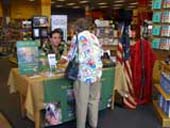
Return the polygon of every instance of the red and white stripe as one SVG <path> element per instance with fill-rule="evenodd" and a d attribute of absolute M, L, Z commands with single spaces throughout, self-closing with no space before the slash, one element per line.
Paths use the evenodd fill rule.
<path fill-rule="evenodd" d="M 124 61 L 123 56 L 124 52 L 123 48 L 122 43 L 118 43 L 117 54 L 117 63 L 121 64 L 122 68 L 124 73 L 121 75 L 125 75 L 125 80 L 127 87 L 128 90 L 126 90 L 125 95 L 123 98 L 123 101 L 126 106 L 127 107 L 133 109 L 135 109 L 137 105 L 137 104 L 134 97 L 134 92 L 132 80 L 132 73 L 130 65 L 129 60 Z"/>

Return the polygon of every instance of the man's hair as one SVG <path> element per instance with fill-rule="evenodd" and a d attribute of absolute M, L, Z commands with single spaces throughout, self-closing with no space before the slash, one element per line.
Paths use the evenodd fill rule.
<path fill-rule="evenodd" d="M 73 25 L 74 27 L 75 32 L 79 33 L 80 32 L 84 31 L 85 30 L 89 30 L 90 27 L 93 26 L 92 20 L 87 18 L 81 18 L 77 20 L 76 20 Z"/>
<path fill-rule="evenodd" d="M 60 34 L 61 40 L 63 40 L 63 31 L 59 28 L 57 28 L 52 31 L 51 32 L 49 35 L 51 39 L 53 35 L 53 34 L 57 33 Z"/>

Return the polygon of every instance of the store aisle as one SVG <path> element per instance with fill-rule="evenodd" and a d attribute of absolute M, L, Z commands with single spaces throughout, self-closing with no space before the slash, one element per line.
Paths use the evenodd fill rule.
<path fill-rule="evenodd" d="M 151 105 L 146 105 L 148 106 L 141 106 L 135 110 L 129 110 L 118 107 L 117 108 L 116 106 L 114 111 L 112 111 L 108 109 L 101 112 L 100 111 L 99 120 L 99 128 L 161 128 L 161 127 L 157 119 L 154 111 Z M 0 112 L 2 112 L 6 117 L 14 128 L 33 128 L 35 124 L 26 118 L 21 118 L 20 113 L 19 99 L 19 95 L 17 94 L 9 94 L 9 91 L 7 85 L 6 85 L 9 73 L 11 67 L 15 67 L 17 66 L 13 64 L 4 59 L 2 60 L 1 58 L 0 63 Z M 74 121 L 55 127 L 58 128 L 75 128 L 75 123 Z"/>

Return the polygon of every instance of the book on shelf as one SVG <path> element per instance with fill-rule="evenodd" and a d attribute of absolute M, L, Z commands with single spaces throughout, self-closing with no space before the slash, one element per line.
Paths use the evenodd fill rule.
<path fill-rule="evenodd" d="M 170 94 L 170 79 L 169 75 L 164 72 L 162 72 L 160 78 L 160 85 L 162 89 L 163 89 L 166 94 Z"/>
<path fill-rule="evenodd" d="M 152 9 L 161 9 L 162 1 L 163 0 L 153 0 L 152 3 Z"/>
<path fill-rule="evenodd" d="M 158 100 L 158 105 L 165 114 L 170 118 L 170 101 L 165 99 L 162 95 L 159 95 Z"/>
<path fill-rule="evenodd" d="M 162 18 L 161 19 L 162 23 L 170 23 L 170 11 L 164 11 L 162 14 Z"/>
<path fill-rule="evenodd" d="M 160 32 L 161 26 L 159 25 L 153 25 L 152 35 L 157 36 L 161 35 L 160 34 Z"/>
<path fill-rule="evenodd" d="M 96 31 L 96 36 L 97 36 L 99 40 L 102 45 L 113 45 L 114 43 L 115 37 L 114 36 L 118 37 L 117 34 L 118 34 L 117 31 L 114 31 L 113 27 L 98 27 Z"/>
<path fill-rule="evenodd" d="M 39 43 L 38 41 L 17 41 L 17 51 L 18 65 L 20 74 L 27 74 L 31 75 L 35 73 L 38 73 L 39 65 L 38 66 L 39 62 L 38 56 L 39 58 L 39 53 L 38 49 Z"/>
<path fill-rule="evenodd" d="M 160 23 L 161 21 L 161 12 L 156 12 L 153 14 L 152 21 L 155 23 Z"/>
<path fill-rule="evenodd" d="M 163 4 L 163 8 L 170 8 L 170 0 L 164 0 Z"/>
<path fill-rule="evenodd" d="M 161 30 L 161 36 L 166 37 L 170 37 L 170 26 L 168 25 L 162 25 Z"/>
<path fill-rule="evenodd" d="M 170 39 L 166 38 L 162 38 L 160 41 L 160 43 L 159 48 L 163 50 L 169 50 L 170 46 L 169 48 L 170 43 Z"/>
<path fill-rule="evenodd" d="M 160 42 L 160 38 L 154 38 L 152 41 L 152 48 L 159 49 Z"/>

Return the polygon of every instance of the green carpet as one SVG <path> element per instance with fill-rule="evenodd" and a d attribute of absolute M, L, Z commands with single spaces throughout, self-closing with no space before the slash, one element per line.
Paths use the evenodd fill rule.
<path fill-rule="evenodd" d="M 10 124 L 7 120 L 3 115 L 4 114 L 0 113 L 0 128 L 12 128 Z"/>

